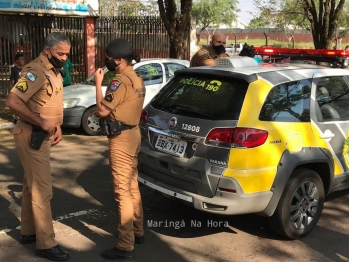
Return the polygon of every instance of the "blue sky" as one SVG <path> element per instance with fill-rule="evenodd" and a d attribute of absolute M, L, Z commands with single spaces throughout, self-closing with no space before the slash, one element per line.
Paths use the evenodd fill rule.
<path fill-rule="evenodd" d="M 247 12 L 254 12 L 255 7 L 253 4 L 253 0 L 239 0 L 238 8 L 242 11 L 239 14 L 240 20 L 245 23 L 248 24 L 253 17 Z"/>

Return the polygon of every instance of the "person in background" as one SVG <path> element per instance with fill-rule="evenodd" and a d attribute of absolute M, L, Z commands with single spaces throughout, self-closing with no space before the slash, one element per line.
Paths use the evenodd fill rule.
<path fill-rule="evenodd" d="M 229 57 L 229 55 L 227 54 L 225 49 L 226 45 L 226 38 L 224 34 L 219 32 L 216 32 L 212 37 L 212 39 L 209 47 L 206 47 L 199 50 L 191 59 L 190 63 L 190 67 L 207 66 L 215 66 L 215 59 L 218 57 Z"/>
<path fill-rule="evenodd" d="M 74 66 L 69 59 L 67 59 L 65 64 L 64 65 L 62 69 L 63 69 L 64 73 L 63 83 L 63 87 L 68 86 L 72 84 L 71 81 L 71 71 L 74 67 Z"/>
<path fill-rule="evenodd" d="M 255 54 L 254 46 L 252 45 L 248 45 L 246 42 L 243 46 L 243 48 L 239 54 L 239 56 L 245 56 L 253 58 L 258 64 L 262 64 L 263 62 L 263 61 L 259 56 L 258 58 Z"/>
<path fill-rule="evenodd" d="M 22 69 L 25 64 L 25 59 L 23 54 L 19 53 L 18 52 L 14 58 L 15 62 L 13 67 L 11 67 L 11 72 L 10 76 L 11 86 L 12 87 L 17 83 L 21 73 Z M 13 123 L 16 124 L 18 120 L 18 118 L 14 113 L 13 118 L 14 116 Z"/>
<path fill-rule="evenodd" d="M 11 86 L 12 87 L 17 83 L 21 73 L 22 69 L 25 64 L 25 59 L 23 54 L 19 53 L 17 53 L 14 58 L 15 62 L 13 67 L 11 67 L 11 72 L 10 76 Z"/>

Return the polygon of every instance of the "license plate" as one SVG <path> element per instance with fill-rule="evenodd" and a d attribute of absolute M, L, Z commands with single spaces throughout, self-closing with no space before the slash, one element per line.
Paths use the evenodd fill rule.
<path fill-rule="evenodd" d="M 158 150 L 164 151 L 168 153 L 180 156 L 183 156 L 185 152 L 185 150 L 187 146 L 187 142 L 175 139 L 161 135 L 159 135 L 155 145 L 155 148 L 160 149 Z"/>

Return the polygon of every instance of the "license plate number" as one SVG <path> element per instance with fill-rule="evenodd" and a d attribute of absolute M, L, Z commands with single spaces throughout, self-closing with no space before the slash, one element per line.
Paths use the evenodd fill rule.
<path fill-rule="evenodd" d="M 180 156 L 183 156 L 185 152 L 185 150 L 187 146 L 187 142 L 170 138 L 162 135 L 159 135 L 155 145 L 155 148 L 160 149 L 158 150 L 164 151 L 168 153 Z"/>

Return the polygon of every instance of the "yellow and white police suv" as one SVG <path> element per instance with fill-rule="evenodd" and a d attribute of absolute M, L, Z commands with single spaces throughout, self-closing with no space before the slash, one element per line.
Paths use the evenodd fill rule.
<path fill-rule="evenodd" d="M 159 92 L 142 112 L 141 120 L 142 144 L 139 156 L 139 182 L 153 189 L 178 199 L 200 210 L 213 213 L 230 215 L 254 213 L 269 217 L 271 227 L 278 233 L 290 239 L 298 239 L 309 233 L 316 225 L 321 215 L 325 196 L 329 193 L 349 187 L 349 70 L 302 64 L 258 64 L 251 58 L 247 57 L 217 58 L 215 67 L 199 67 L 177 71 L 174 78 Z M 322 49 L 322 59 L 341 61 L 342 65 L 347 63 L 345 50 L 331 50 L 332 54 Z M 259 49 L 259 55 L 277 51 L 270 49 Z"/>

